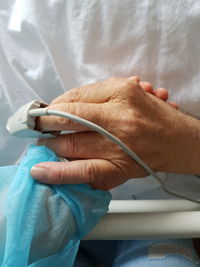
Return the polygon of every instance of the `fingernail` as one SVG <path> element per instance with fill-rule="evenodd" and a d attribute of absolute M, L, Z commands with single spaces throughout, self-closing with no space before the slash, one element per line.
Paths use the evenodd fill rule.
<path fill-rule="evenodd" d="M 33 166 L 30 173 L 31 175 L 32 176 L 37 179 L 40 180 L 44 180 L 47 176 L 47 168 L 44 166 Z"/>

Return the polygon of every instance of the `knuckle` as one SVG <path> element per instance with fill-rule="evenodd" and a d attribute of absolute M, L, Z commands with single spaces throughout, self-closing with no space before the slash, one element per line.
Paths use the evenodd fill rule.
<path fill-rule="evenodd" d="M 63 129 L 70 130 L 69 128 L 72 128 L 73 129 L 75 123 L 74 121 L 67 118 L 61 117 L 57 117 L 58 124 L 60 127 L 61 125 Z M 64 104 L 66 103 L 62 103 L 60 104 L 59 105 L 59 110 L 69 113 L 76 115 L 76 105 L 72 104 L 74 103 L 70 103 Z"/>
<path fill-rule="evenodd" d="M 52 168 L 48 173 L 48 177 L 51 182 L 57 184 L 64 184 L 65 178 L 65 170 L 64 166 L 61 166 L 60 164 L 60 166 L 56 168 Z"/>
<path fill-rule="evenodd" d="M 72 89 L 71 90 L 70 94 L 71 92 L 71 102 L 78 102 L 81 98 L 83 94 L 83 88 L 81 87 L 77 87 Z"/>
<path fill-rule="evenodd" d="M 95 177 L 96 170 L 96 166 L 92 163 L 94 162 L 90 162 L 89 164 L 84 164 L 83 168 L 83 172 L 87 178 L 88 183 L 93 183 L 96 179 L 98 177 Z"/>
<path fill-rule="evenodd" d="M 138 83 L 134 81 L 131 81 L 131 82 L 127 80 L 123 82 L 125 83 L 125 89 L 127 94 L 130 95 L 131 95 L 135 94 L 135 90 L 136 91 L 138 87 Z"/>
<path fill-rule="evenodd" d="M 125 161 L 116 159 L 112 161 L 113 166 L 112 171 L 112 176 L 115 177 L 125 177 L 123 178 L 127 177 L 127 173 L 129 169 L 129 163 L 128 165 L 127 161 Z"/>
<path fill-rule="evenodd" d="M 126 101 L 134 94 L 134 89 L 136 85 L 137 87 L 137 83 L 134 84 L 134 85 L 130 83 L 127 79 L 123 78 L 113 78 L 110 82 L 112 87 L 116 89 L 114 91 L 117 95 L 117 96 Z"/>
<path fill-rule="evenodd" d="M 59 170 L 58 173 L 57 180 L 59 184 L 64 184 L 65 182 L 65 169 L 63 165 Z"/>
<path fill-rule="evenodd" d="M 128 83 L 127 83 L 125 78 L 111 78 L 108 80 L 108 84 L 111 89 L 113 93 L 112 99 L 113 97 L 113 99 L 118 98 L 116 99 L 120 98 L 125 99 L 127 97 L 127 93 Z"/>
<path fill-rule="evenodd" d="M 66 154 L 71 157 L 72 157 L 72 158 L 76 156 L 76 153 L 78 145 L 78 140 L 74 134 L 68 134 L 66 139 L 65 140 L 66 143 L 65 144 Z"/>
<path fill-rule="evenodd" d="M 141 106 L 143 100 L 144 102 L 145 100 L 145 94 L 138 84 L 135 85 L 137 86 L 131 86 L 131 84 L 128 88 L 127 86 L 126 92 L 127 98 L 129 104 L 136 109 L 138 108 L 142 108 L 142 106 L 145 106 L 143 105 Z"/>
<path fill-rule="evenodd" d="M 67 124 L 67 119 L 63 117 L 58 117 L 57 121 L 58 119 L 58 125 L 62 127 L 62 129 L 65 129 L 65 127 Z"/>

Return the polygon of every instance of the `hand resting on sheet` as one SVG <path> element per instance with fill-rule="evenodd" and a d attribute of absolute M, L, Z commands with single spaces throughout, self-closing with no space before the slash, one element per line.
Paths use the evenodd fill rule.
<path fill-rule="evenodd" d="M 101 82 L 72 89 L 55 99 L 50 105 L 50 109 L 60 110 L 71 113 L 98 124 L 116 136 L 122 141 L 131 149 L 147 164 L 155 171 L 159 171 L 182 174 L 200 174 L 200 121 L 179 111 L 176 103 L 167 103 L 168 91 L 162 88 L 154 90 L 151 84 L 145 82 L 141 82 L 137 76 L 129 78 L 112 78 Z M 47 117 L 40 117 L 36 120 L 38 129 L 55 130 L 72 130 L 78 132 L 63 135 L 50 139 L 43 139 L 39 140 L 39 145 L 45 145 L 51 149 L 60 156 L 70 159 L 72 161 L 65 163 L 55 163 L 51 162 L 38 164 L 32 168 L 31 175 L 42 182 L 51 184 L 80 183 L 89 183 L 95 188 L 107 190 L 119 185 L 131 178 L 145 177 L 148 174 L 116 145 L 98 133 L 67 119 L 53 116 Z"/>

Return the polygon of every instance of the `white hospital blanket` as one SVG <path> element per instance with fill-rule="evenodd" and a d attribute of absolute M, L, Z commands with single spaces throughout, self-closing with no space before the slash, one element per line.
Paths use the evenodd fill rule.
<path fill-rule="evenodd" d="M 113 76 L 120 76 L 125 77 L 136 74 L 144 80 L 150 81 L 157 87 L 165 87 L 170 89 L 170 100 L 176 101 L 182 110 L 200 119 L 200 31 L 200 1 L 195 1 L 129 0 L 98 0 L 94 1 L 86 0 L 67 1 L 63 0 L 0 0 L 0 149 L 0 165 L 6 165 L 15 162 L 26 146 L 28 141 L 22 140 L 9 136 L 5 128 L 7 118 L 22 105 L 34 99 L 41 99 L 48 102 L 70 88 L 101 80 Z M 138 182 L 131 180 L 125 191 L 130 188 L 128 196 L 155 189 L 159 186 L 149 178 Z M 171 176 L 180 185 L 182 176 Z M 118 192 L 116 188 L 114 195 L 118 197 Z M 194 188 L 198 185 L 194 183 Z"/>

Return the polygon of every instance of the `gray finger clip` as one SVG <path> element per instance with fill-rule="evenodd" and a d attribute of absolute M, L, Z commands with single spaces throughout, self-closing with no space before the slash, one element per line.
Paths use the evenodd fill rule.
<path fill-rule="evenodd" d="M 36 125 L 35 126 L 36 121 L 36 117 L 30 116 L 29 111 L 33 109 L 43 108 L 48 106 L 47 104 L 39 101 L 33 101 L 29 103 L 20 108 L 15 114 L 8 119 L 6 127 L 10 134 L 22 138 L 41 138 L 54 137 L 60 133 L 61 132 L 51 131 L 40 131 L 35 129 Z"/>

